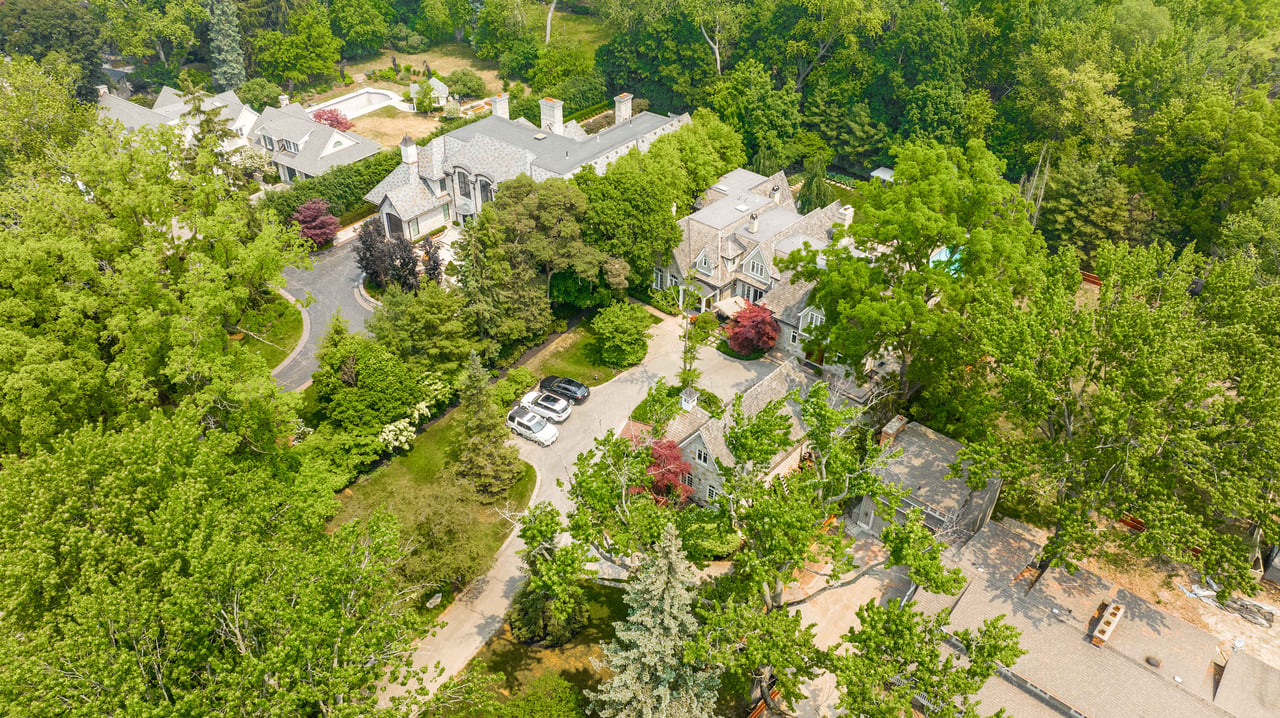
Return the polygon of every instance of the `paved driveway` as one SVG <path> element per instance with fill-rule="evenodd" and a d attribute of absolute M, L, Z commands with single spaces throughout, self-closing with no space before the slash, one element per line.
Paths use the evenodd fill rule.
<path fill-rule="evenodd" d="M 313 269 L 287 268 L 283 273 L 286 279 L 285 292 L 292 298 L 304 303 L 311 297 L 309 305 L 303 308 L 304 328 L 298 347 L 272 372 L 278 384 L 287 391 L 300 391 L 310 384 L 312 375 L 318 366 L 315 354 L 333 318 L 339 314 L 346 320 L 352 332 L 360 332 L 373 312 L 357 295 L 357 287 L 362 273 L 355 262 L 355 241 L 312 255 Z"/>
<path fill-rule="evenodd" d="M 646 361 L 593 390 L 590 400 L 574 409 L 572 416 L 560 427 L 560 439 L 546 449 L 519 439 L 520 456 L 536 468 L 539 478 L 532 502 L 549 501 L 564 513 L 573 507 L 565 490 L 557 485 L 557 479 L 569 480 L 578 455 L 594 446 L 594 440 L 611 429 L 620 430 L 635 407 L 659 377 L 673 382 L 680 367 L 681 346 L 678 321 L 669 317 L 656 326 Z M 444 671 L 440 678 L 427 683 L 432 688 L 462 669 L 500 628 L 512 598 L 523 579 L 518 551 L 524 546 L 514 533 L 499 551 L 494 564 L 487 574 L 473 582 L 449 607 L 440 619 L 448 624 L 433 635 L 415 642 L 414 667 L 432 673 L 437 662 Z M 701 385 L 726 400 L 749 387 L 777 366 L 766 361 L 742 362 L 728 358 L 712 348 L 702 348 L 697 365 L 703 372 Z M 393 685 L 387 688 L 388 695 L 399 695 L 404 689 Z"/>

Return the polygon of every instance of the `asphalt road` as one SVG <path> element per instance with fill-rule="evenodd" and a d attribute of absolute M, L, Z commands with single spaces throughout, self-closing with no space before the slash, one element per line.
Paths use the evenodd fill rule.
<path fill-rule="evenodd" d="M 373 315 L 372 309 L 358 297 L 357 288 L 362 273 L 355 262 L 355 241 L 312 255 L 313 268 L 309 270 L 289 268 L 284 271 L 286 281 L 285 292 L 294 299 L 303 303 L 304 329 L 298 348 L 272 372 L 279 386 L 288 391 L 301 391 L 310 385 L 312 375 L 318 366 L 315 354 L 334 317 L 340 315 L 345 319 L 351 332 L 363 331 L 366 320 Z"/>

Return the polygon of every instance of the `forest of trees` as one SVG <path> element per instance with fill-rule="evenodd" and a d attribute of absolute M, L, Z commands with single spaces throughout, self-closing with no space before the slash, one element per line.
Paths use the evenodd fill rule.
<path fill-rule="evenodd" d="M 856 186 L 854 219 L 826 252 L 799 251 L 782 264 L 815 285 L 810 301 L 826 313 L 811 342 L 849 357 L 893 355 L 901 366 L 889 404 L 966 443 L 974 482 L 1001 475 L 1005 506 L 1042 522 L 1050 537 L 1041 566 L 1072 566 L 1117 536 L 1107 529 L 1127 514 L 1147 521 L 1124 550 L 1187 564 L 1228 591 L 1257 589 L 1249 564 L 1260 537 L 1275 541 L 1280 388 L 1280 5 L 1269 0 L 781 0 L 559 1 L 557 10 L 592 15 L 608 37 L 596 51 L 530 21 L 543 8 L 523 0 L 145 0 L 4 0 L 0 9 L 0 429 L 0 709 L 18 705 L 31 714 L 379 715 L 373 684 L 401 665 L 423 628 L 405 608 L 438 582 L 465 583 L 488 557 L 452 555 L 381 513 L 334 528 L 335 492 L 411 441 L 418 426 L 458 400 L 466 451 L 485 460 L 448 469 L 457 482 L 496 495 L 520 475 L 488 375 L 546 337 L 568 312 L 609 306 L 646 287 L 653 265 L 681 239 L 676 221 L 723 172 L 742 166 L 804 180 L 808 206 L 830 202 L 828 177 Z M 626 716 L 657 694 L 670 715 L 705 713 L 717 690 L 743 696 L 772 684 L 789 704 L 817 671 L 834 673 L 842 708 L 905 716 L 918 692 L 962 710 L 1000 662 L 1018 658 L 1017 636 L 999 621 L 957 638 L 982 657 L 961 672 L 941 657 L 947 622 L 906 607 L 862 609 L 859 629 L 821 651 L 782 594 L 800 566 L 828 560 L 834 583 L 863 576 L 823 524 L 849 496 L 880 490 L 867 479 L 883 457 L 856 419 L 818 387 L 801 401 L 816 462 L 783 486 L 758 480 L 786 439 L 779 402 L 751 417 L 734 410 L 724 496 L 711 507 L 689 507 L 652 473 L 665 450 L 606 436 L 579 460 L 570 483 L 571 514 L 535 506 L 521 530 L 530 577 L 512 617 L 527 637 L 562 639 L 581 623 L 585 549 L 632 570 L 626 619 L 604 655 L 615 677 L 589 695 L 593 712 Z M 365 335 L 327 326 L 309 399 L 279 391 L 263 361 L 232 339 L 273 297 L 285 266 L 305 266 L 311 248 L 274 204 L 249 201 L 256 186 L 223 154 L 216 131 L 187 143 L 173 127 L 125 133 L 97 121 L 91 102 L 108 58 L 134 65 L 133 88 L 235 89 L 256 106 L 340 79 L 343 62 L 461 42 L 512 88 L 512 116 L 536 116 L 538 95 L 553 94 L 580 111 L 627 90 L 659 112 L 692 111 L 693 123 L 610 166 L 565 180 L 512 179 L 464 230 L 452 265 L 412 275 L 411 249 L 363 239 L 386 294 Z M 888 531 L 889 560 L 932 591 L 960 590 L 918 521 Z M 741 539 L 732 574 L 695 587 L 688 562 L 710 558 L 707 536 Z M 474 703 L 470 685 L 450 684 L 436 696 L 409 699 L 439 710 Z M 879 164 L 895 167 L 893 184 L 856 182 Z M 852 250 L 889 247 L 873 264 Z M 1098 276 L 1097 288 L 1081 287 L 1081 269 Z"/>

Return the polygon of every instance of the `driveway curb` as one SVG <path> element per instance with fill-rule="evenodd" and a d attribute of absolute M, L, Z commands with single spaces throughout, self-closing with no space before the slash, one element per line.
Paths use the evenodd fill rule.
<path fill-rule="evenodd" d="M 293 297 L 283 288 L 275 288 L 275 292 L 299 310 L 302 318 L 302 330 L 299 340 L 291 352 L 272 370 L 271 375 L 275 378 L 297 358 L 305 347 L 311 333 L 311 321 L 306 307 L 298 300 Z M 301 387 L 294 391 L 302 391 Z"/>

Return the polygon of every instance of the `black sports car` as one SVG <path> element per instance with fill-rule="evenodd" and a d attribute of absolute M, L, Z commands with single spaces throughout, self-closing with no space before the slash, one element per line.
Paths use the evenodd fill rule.
<path fill-rule="evenodd" d="M 541 381 L 539 385 L 540 390 L 560 396 L 576 404 L 583 404 L 591 394 L 589 388 L 580 382 L 567 378 L 555 376 L 548 376 Z"/>

